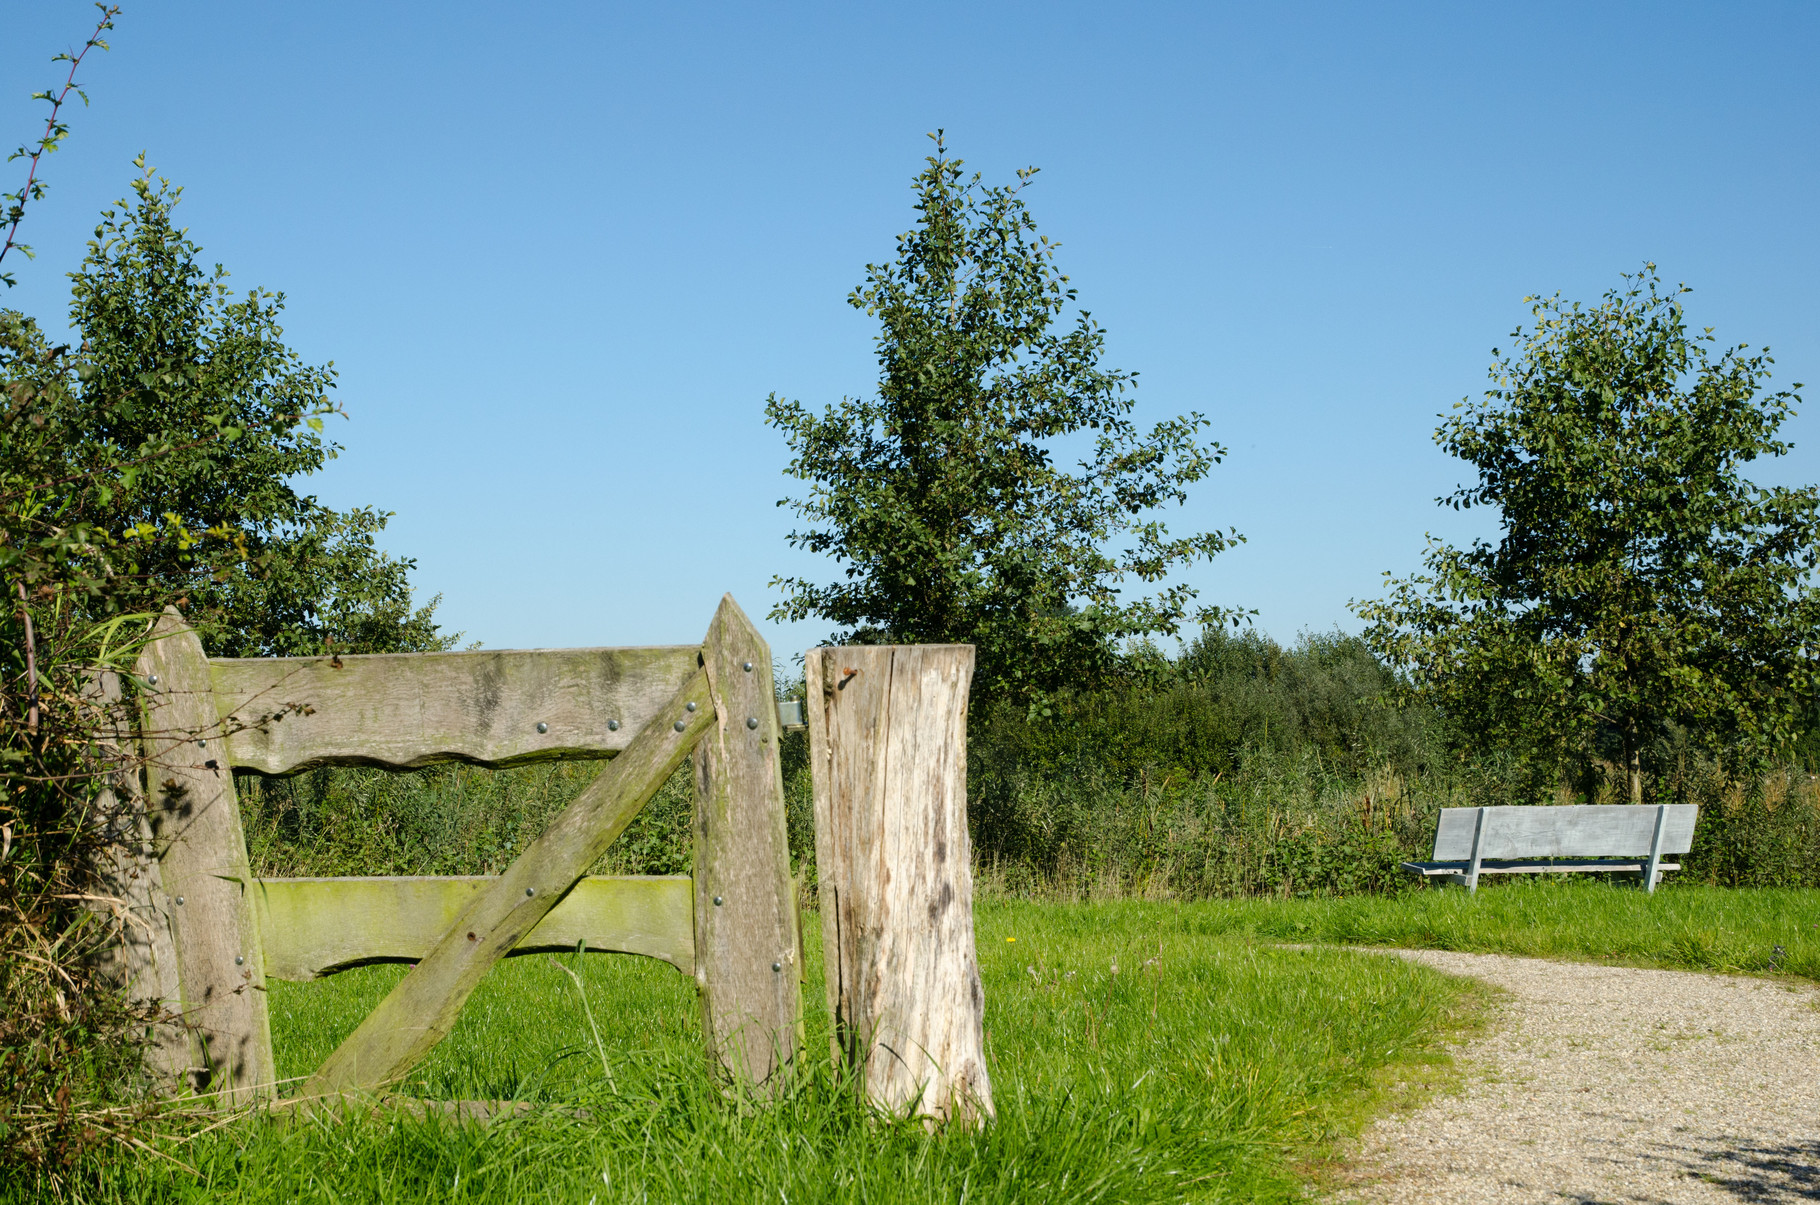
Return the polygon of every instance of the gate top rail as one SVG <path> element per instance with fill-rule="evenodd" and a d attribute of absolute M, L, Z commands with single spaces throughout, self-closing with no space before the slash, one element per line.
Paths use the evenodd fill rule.
<path fill-rule="evenodd" d="M 279 776 L 325 765 L 360 765 L 406 770 L 451 760 L 498 767 L 547 760 L 604 757 L 621 751 L 700 666 L 701 645 L 354 655 L 300 658 L 209 659 L 209 674 L 231 766 Z"/>

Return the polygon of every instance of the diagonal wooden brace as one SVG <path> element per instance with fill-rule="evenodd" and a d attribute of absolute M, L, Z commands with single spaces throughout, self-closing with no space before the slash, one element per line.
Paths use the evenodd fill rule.
<path fill-rule="evenodd" d="M 302 1089 L 305 1098 L 328 1098 L 351 1092 L 375 1091 L 397 1082 L 450 1031 L 465 1001 L 490 969 L 531 931 L 587 871 L 714 724 L 715 713 L 706 672 L 698 670 L 593 782 L 510 867 L 483 891 L 435 946 L 321 1066 Z"/>

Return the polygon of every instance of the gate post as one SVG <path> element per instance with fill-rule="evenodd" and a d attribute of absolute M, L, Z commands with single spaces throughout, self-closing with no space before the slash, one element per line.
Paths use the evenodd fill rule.
<path fill-rule="evenodd" d="M 717 721 L 695 749 L 694 862 L 695 963 L 710 1061 L 737 1082 L 764 1085 L 793 1060 L 802 1042 L 801 959 L 794 884 L 790 878 L 777 714 L 769 648 L 729 594 L 722 599 L 702 649 Z"/>
<path fill-rule="evenodd" d="M 974 939 L 970 844 L 966 820 L 966 716 L 975 650 L 965 645 L 822 647 L 806 654 L 806 670 L 824 958 L 834 1057 L 857 1069 L 868 1099 L 887 1110 L 972 1123 L 994 1115 L 983 1047 L 983 998 Z"/>
<path fill-rule="evenodd" d="M 191 1067 L 191 1037 L 181 1022 L 182 995 L 170 917 L 171 905 L 162 883 L 162 871 L 147 813 L 137 725 L 129 720 L 118 674 L 106 669 L 89 682 L 88 696 L 95 709 L 97 750 L 107 775 L 94 803 L 93 821 L 102 849 L 96 885 L 115 931 L 115 942 L 98 959 L 98 971 L 120 991 L 131 1007 L 144 1011 L 149 1027 L 144 1069 L 161 1092 L 184 1086 Z"/>
<path fill-rule="evenodd" d="M 162 886 L 169 901 L 184 1020 L 194 1037 L 192 1083 L 197 1090 L 219 1091 L 237 1105 L 273 1096 L 275 1079 L 261 942 L 251 875 L 223 728 L 215 705 L 208 663 L 198 638 L 174 607 L 165 609 L 135 667 L 146 688 L 141 723 L 153 839 L 160 851 Z"/>

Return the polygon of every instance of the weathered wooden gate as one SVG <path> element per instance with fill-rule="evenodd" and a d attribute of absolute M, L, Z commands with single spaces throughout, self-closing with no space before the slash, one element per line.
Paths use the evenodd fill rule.
<path fill-rule="evenodd" d="M 117 868 L 117 888 L 135 916 L 120 956 L 136 996 L 163 1000 L 183 1021 L 154 1044 L 154 1063 L 171 1076 L 241 1104 L 276 1095 L 265 980 L 303 979 L 369 961 L 412 961 L 416 966 L 307 1081 L 301 1096 L 326 1099 L 387 1090 L 448 1033 L 469 994 L 500 957 L 537 950 L 623 951 L 664 959 L 697 980 L 709 1055 L 736 1081 L 763 1085 L 795 1058 L 801 1043 L 801 946 L 795 889 L 789 874 L 770 650 L 729 595 L 698 646 L 211 660 L 175 609 L 165 612 L 137 664 L 143 772 L 118 775 L 113 813 L 140 827 L 144 842 Z M 235 768 L 279 776 L 318 766 L 358 764 L 405 770 L 451 759 L 491 767 L 570 758 L 610 758 L 598 778 L 497 877 L 255 880 L 251 874 L 233 782 Z M 589 877 L 585 873 L 690 752 L 695 751 L 694 873 L 687 877 Z"/>

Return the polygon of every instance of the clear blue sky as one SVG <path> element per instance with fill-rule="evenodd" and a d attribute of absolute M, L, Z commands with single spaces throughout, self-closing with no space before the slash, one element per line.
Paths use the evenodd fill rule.
<path fill-rule="evenodd" d="M 313 487 L 327 502 L 395 510 L 386 546 L 418 560 L 418 592 L 443 594 L 442 621 L 491 647 L 694 641 L 726 590 L 762 619 L 773 574 L 832 572 L 784 545 L 785 447 L 760 416 L 771 390 L 819 404 L 872 387 L 872 325 L 843 299 L 912 219 L 909 185 L 935 128 L 992 181 L 1040 165 L 1030 207 L 1109 339 L 1108 364 L 1141 372 L 1140 417 L 1204 410 L 1231 457 L 1169 522 L 1177 531 L 1236 526 L 1250 542 L 1189 575 L 1207 601 L 1254 609 L 1269 634 L 1355 626 L 1345 604 L 1418 565 L 1425 530 L 1457 539 L 1486 527 L 1433 506 L 1462 476 L 1430 443 L 1437 413 L 1483 388 L 1487 363 L 1539 291 L 1592 300 L 1647 259 L 1695 288 L 1689 313 L 1724 339 L 1774 347 L 1779 382 L 1820 381 L 1820 222 L 1816 222 L 1820 8 L 1811 4 L 1241 5 L 208 4 L 127 0 L 111 51 L 84 68 L 90 96 L 23 232 L 41 253 L 0 303 L 60 321 L 66 283 L 101 206 L 126 193 L 137 150 L 187 191 L 180 214 L 212 262 L 288 296 L 287 338 L 306 359 L 336 361 L 349 420 L 330 427 L 347 452 Z M 28 93 L 54 79 L 48 56 L 81 39 L 94 11 L 80 0 L 13 0 L 0 27 L 0 131 L 21 142 L 43 118 Z M 1760 477 L 1791 483 L 1820 479 L 1820 420 L 1805 414 L 1790 427 L 1798 451 Z M 766 628 L 779 656 L 815 643 L 823 627 Z"/>

